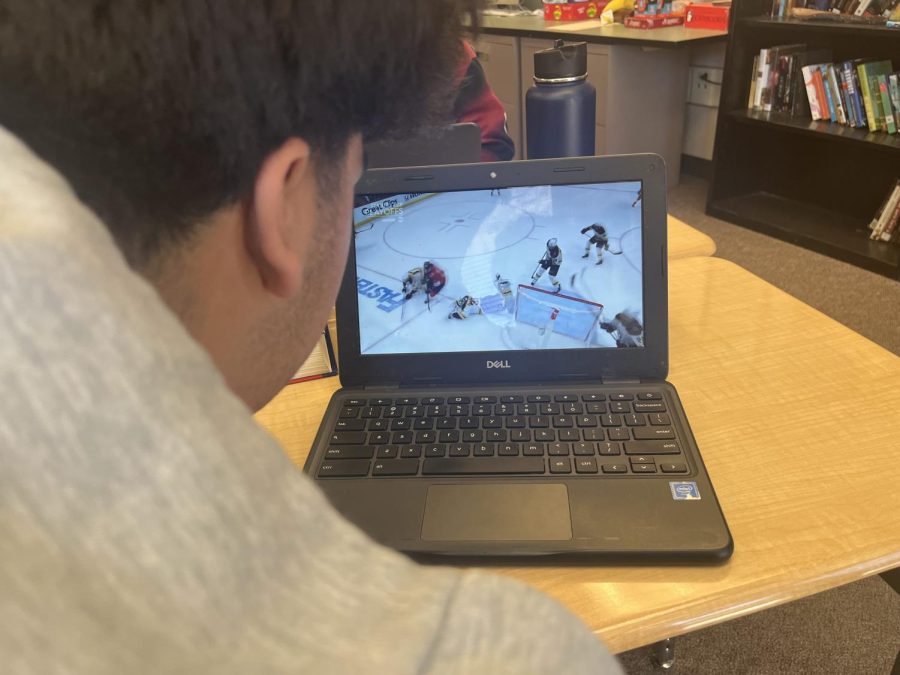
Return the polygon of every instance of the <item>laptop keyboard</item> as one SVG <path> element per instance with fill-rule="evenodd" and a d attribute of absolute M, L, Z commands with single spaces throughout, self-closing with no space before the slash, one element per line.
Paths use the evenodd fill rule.
<path fill-rule="evenodd" d="M 632 392 L 548 393 L 544 394 L 345 398 L 317 471 L 317 478 L 510 475 L 570 475 L 618 477 L 630 475 L 687 474 L 689 469 L 662 393 L 653 391 Z"/>

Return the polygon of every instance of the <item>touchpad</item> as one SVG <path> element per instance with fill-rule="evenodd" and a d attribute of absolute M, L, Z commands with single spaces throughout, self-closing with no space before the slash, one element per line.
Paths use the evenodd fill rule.
<path fill-rule="evenodd" d="M 503 483 L 468 485 L 431 485 L 427 494 L 421 539 L 428 541 L 460 541 L 483 540 L 511 541 L 534 540 L 570 540 L 572 533 L 567 487 L 563 484 L 544 484 L 540 485 Z"/>

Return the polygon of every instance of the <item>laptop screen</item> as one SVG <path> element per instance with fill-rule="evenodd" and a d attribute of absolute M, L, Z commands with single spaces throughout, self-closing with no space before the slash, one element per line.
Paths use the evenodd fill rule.
<path fill-rule="evenodd" d="M 631 181 L 423 193 L 358 195 L 353 218 L 361 355 L 371 355 L 643 347 L 642 220 L 641 181 Z"/>

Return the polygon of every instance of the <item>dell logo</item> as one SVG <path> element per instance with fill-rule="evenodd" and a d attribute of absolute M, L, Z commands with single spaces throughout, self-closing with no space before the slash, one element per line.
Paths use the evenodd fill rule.
<path fill-rule="evenodd" d="M 489 361 L 486 362 L 486 366 L 488 369 L 495 368 L 510 368 L 509 362 L 506 360 Z"/>

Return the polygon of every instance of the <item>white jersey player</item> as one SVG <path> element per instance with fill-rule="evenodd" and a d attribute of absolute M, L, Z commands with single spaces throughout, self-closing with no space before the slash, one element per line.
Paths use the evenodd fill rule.
<path fill-rule="evenodd" d="M 477 298 L 467 295 L 455 301 L 452 311 L 448 315 L 448 319 L 456 319 L 463 320 L 470 316 L 482 314 L 483 311 Z"/>
<path fill-rule="evenodd" d="M 621 312 L 617 313 L 611 321 L 601 321 L 600 327 L 608 332 L 615 338 L 617 347 L 643 347 L 643 329 L 642 325 L 638 319 L 628 311 L 624 310 Z"/>
<path fill-rule="evenodd" d="M 597 257 L 597 266 L 603 263 L 603 250 L 609 250 L 609 245 L 608 236 L 604 226 L 598 223 L 594 223 L 581 230 L 581 234 L 592 233 L 585 247 L 585 251 L 581 258 L 588 258 L 590 254 L 591 245 L 596 245 Z"/>
<path fill-rule="evenodd" d="M 494 283 L 495 287 L 502 297 L 504 309 L 508 311 L 512 311 L 514 307 L 514 297 L 511 282 L 500 274 L 498 272 L 495 276 Z"/>
<path fill-rule="evenodd" d="M 549 277 L 554 289 L 554 293 L 560 292 L 561 286 L 559 282 L 556 278 L 563 260 L 562 251 L 554 237 L 547 241 L 547 247 L 545 253 L 539 261 L 531 280 L 532 285 L 536 285 L 537 282 L 546 270 L 549 270 Z"/>

